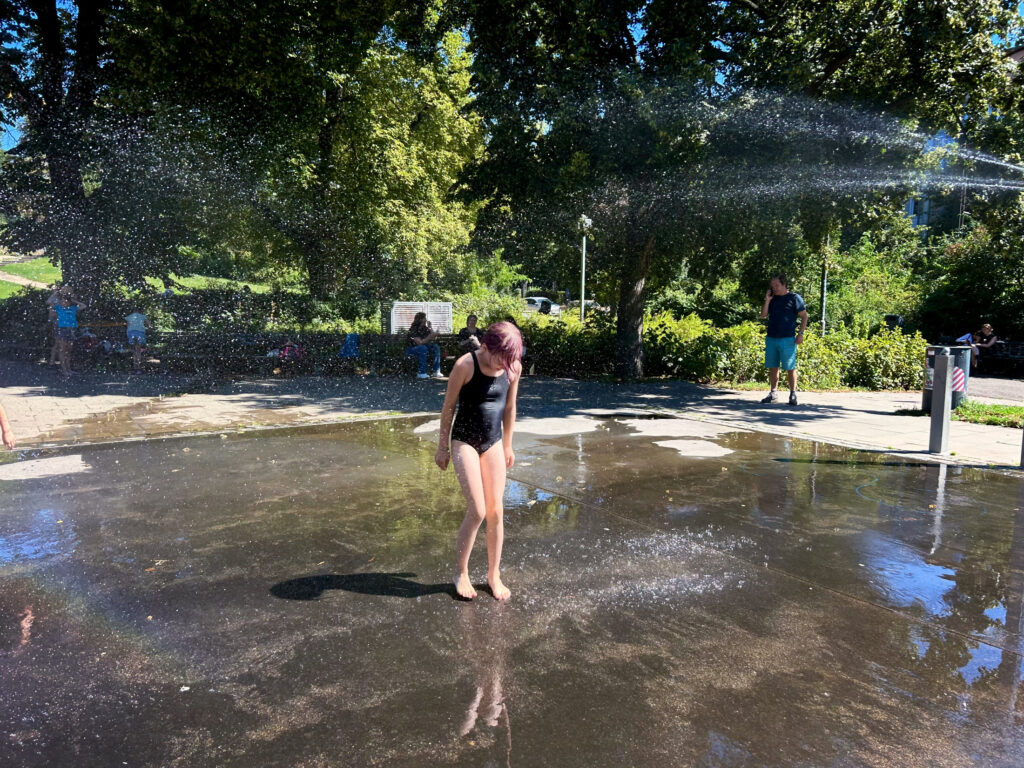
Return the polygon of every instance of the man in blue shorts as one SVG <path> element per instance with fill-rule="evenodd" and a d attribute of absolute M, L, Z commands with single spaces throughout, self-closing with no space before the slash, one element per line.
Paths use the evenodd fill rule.
<path fill-rule="evenodd" d="M 765 354 L 765 367 L 769 369 L 770 393 L 761 403 L 776 403 L 780 367 L 786 370 L 790 390 L 789 401 L 790 406 L 797 405 L 796 347 L 803 342 L 804 332 L 808 323 L 808 315 L 801 295 L 789 291 L 787 278 L 780 273 L 771 279 L 760 317 L 768 319 Z M 799 317 L 801 324 L 799 331 L 794 338 L 796 322 Z"/>

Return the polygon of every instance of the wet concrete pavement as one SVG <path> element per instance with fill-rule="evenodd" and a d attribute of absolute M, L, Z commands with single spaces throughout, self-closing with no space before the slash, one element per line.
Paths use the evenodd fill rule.
<path fill-rule="evenodd" d="M 44 453 L 0 468 L 0 646 L 5 674 L 0 700 L 0 764 L 15 766 L 347 766 L 351 765 L 754 766 L 1013 766 L 1024 748 L 1024 703 L 1020 702 L 1024 568 L 1024 489 L 1015 474 L 926 464 L 689 420 L 640 418 L 630 411 L 596 418 L 523 418 L 506 498 L 505 578 L 514 592 L 510 603 L 456 601 L 449 588 L 454 535 L 464 509 L 454 476 L 433 467 L 434 424 L 428 419 L 394 419 L 330 427 L 144 442 Z M 482 582 L 485 560 L 481 535 L 471 564 Z"/>
<path fill-rule="evenodd" d="M 22 447 L 112 441 L 267 426 L 321 424 L 383 414 L 438 413 L 446 382 L 364 376 L 225 381 L 180 377 L 85 374 L 68 383 L 47 379 L 39 366 L 0 362 L 0 396 Z M 920 408 L 920 392 L 852 393 L 801 393 L 800 407 L 759 405 L 763 392 L 738 392 L 675 381 L 654 380 L 630 384 L 529 377 L 520 391 L 520 414 L 534 417 L 574 419 L 604 410 L 660 411 L 730 426 L 931 460 L 967 465 L 1019 466 L 1021 454 L 1021 430 L 957 422 L 950 424 L 950 454 L 938 458 L 922 452 L 928 445 L 929 419 L 895 415 L 898 410 Z M 999 383 L 984 379 L 990 394 L 1002 392 Z"/>

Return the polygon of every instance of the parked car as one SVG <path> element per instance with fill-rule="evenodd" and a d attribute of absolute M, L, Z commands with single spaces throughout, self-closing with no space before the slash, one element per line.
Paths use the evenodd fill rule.
<path fill-rule="evenodd" d="M 561 306 L 544 297 L 536 296 L 525 298 L 526 305 L 525 312 L 529 314 L 534 313 L 557 315 L 561 315 Z"/>

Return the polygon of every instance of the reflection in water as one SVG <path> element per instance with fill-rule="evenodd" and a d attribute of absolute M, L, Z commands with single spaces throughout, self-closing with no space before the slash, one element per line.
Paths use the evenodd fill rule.
<path fill-rule="evenodd" d="M 19 625 L 21 634 L 18 648 L 14 651 L 15 655 L 22 653 L 31 640 L 31 632 L 35 617 L 33 610 L 31 605 L 27 605 L 24 610 L 20 615 L 20 621 Z"/>
<path fill-rule="evenodd" d="M 463 640 L 461 652 L 472 668 L 475 690 L 459 730 L 459 736 L 464 738 L 481 729 L 498 730 L 492 734 L 495 750 L 499 749 L 503 741 L 505 765 L 511 767 L 512 737 L 510 715 L 503 684 L 507 677 L 508 648 L 510 627 L 506 618 L 508 606 L 498 604 L 485 611 L 475 604 L 459 605 L 459 620 Z"/>
<path fill-rule="evenodd" d="M 1004 650 L 997 674 L 1007 714 L 1012 723 L 1022 724 L 1024 714 L 1019 711 L 1019 689 L 1022 672 L 1022 652 L 1024 652 L 1024 604 L 1024 482 L 1018 488 L 1017 507 L 1015 511 L 1005 603 L 1005 626 L 1008 633 L 1017 640 L 1016 647 L 1010 646 Z"/>
<path fill-rule="evenodd" d="M 65 520 L 58 512 L 52 509 L 44 508 L 32 513 L 28 519 L 24 521 L 12 517 L 0 520 L 0 526 L 19 526 L 19 531 L 8 533 L 0 527 L 0 566 L 19 562 L 43 560 L 72 553 L 77 543 L 73 525 Z"/>

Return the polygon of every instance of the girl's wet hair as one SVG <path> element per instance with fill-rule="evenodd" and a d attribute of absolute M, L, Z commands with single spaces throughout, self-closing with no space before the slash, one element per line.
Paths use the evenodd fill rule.
<path fill-rule="evenodd" d="M 486 330 L 480 344 L 496 357 L 507 374 L 517 374 L 521 369 L 521 362 L 523 351 L 523 341 L 519 329 L 511 323 L 503 321 L 490 325 Z"/>

